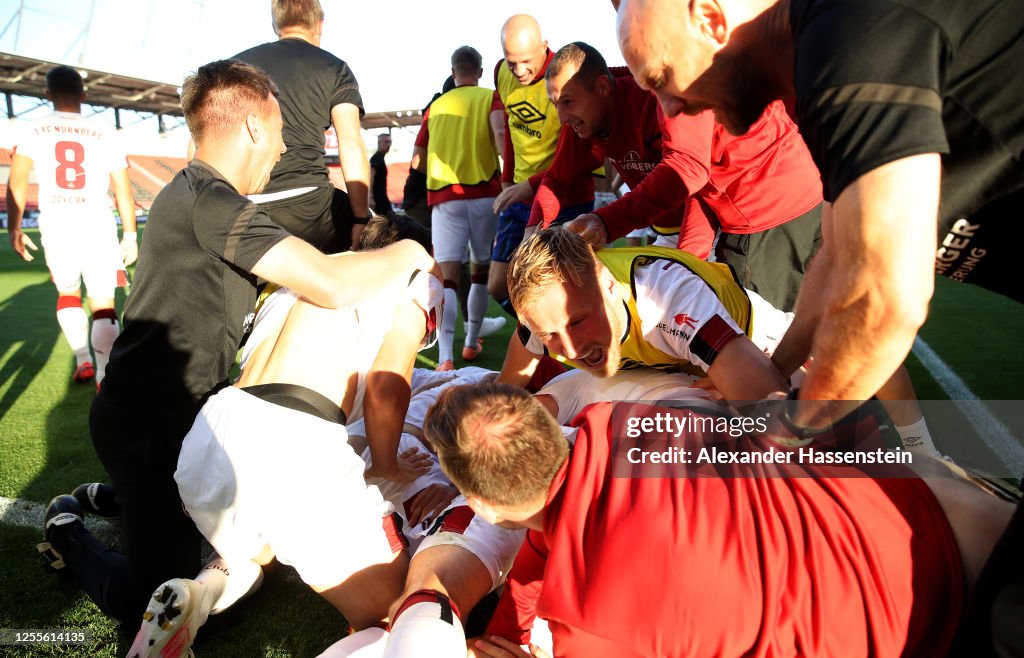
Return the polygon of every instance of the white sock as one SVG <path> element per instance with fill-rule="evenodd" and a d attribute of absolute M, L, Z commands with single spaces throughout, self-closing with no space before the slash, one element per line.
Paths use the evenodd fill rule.
<path fill-rule="evenodd" d="M 440 333 L 438 339 L 439 355 L 438 360 L 439 364 L 449 360 L 453 360 L 453 349 L 455 329 L 458 317 L 458 303 L 455 289 L 446 286 L 444 290 L 444 307 Z"/>
<path fill-rule="evenodd" d="M 241 599 L 255 591 L 259 588 L 263 580 L 262 567 L 254 561 L 247 560 L 228 565 L 223 558 L 217 556 L 206 564 L 194 580 L 206 584 L 216 596 L 209 596 L 211 609 L 209 614 L 219 614 Z"/>
<path fill-rule="evenodd" d="M 120 331 L 119 324 L 115 318 L 102 317 L 98 319 L 94 317 L 92 324 L 91 337 L 92 348 L 95 358 L 96 376 L 96 383 L 99 384 L 105 376 L 105 372 L 112 346 Z"/>
<path fill-rule="evenodd" d="M 89 328 L 88 317 L 80 304 L 76 306 L 67 306 L 56 311 L 57 320 L 64 336 L 75 355 L 77 366 L 92 360 L 89 348 Z"/>
<path fill-rule="evenodd" d="M 413 604 L 401 612 L 392 624 L 384 655 L 389 658 L 412 658 L 424 655 L 424 648 L 429 647 L 431 656 L 442 658 L 464 658 L 467 652 L 465 635 L 460 619 L 445 598 L 440 602 L 426 601 Z"/>
<path fill-rule="evenodd" d="M 489 301 L 489 295 L 486 284 L 478 283 L 473 283 L 470 288 L 467 305 L 468 309 L 469 317 L 468 327 L 464 345 L 476 349 L 482 321 L 486 313 Z"/>
<path fill-rule="evenodd" d="M 387 631 L 378 627 L 372 627 L 353 633 L 333 644 L 316 658 L 382 658 L 389 635 Z"/>
<path fill-rule="evenodd" d="M 895 426 L 895 429 L 899 435 L 905 449 L 915 454 L 921 454 L 929 456 L 935 456 L 938 452 L 928 429 L 925 419 L 922 417 L 913 424 L 906 426 Z"/>

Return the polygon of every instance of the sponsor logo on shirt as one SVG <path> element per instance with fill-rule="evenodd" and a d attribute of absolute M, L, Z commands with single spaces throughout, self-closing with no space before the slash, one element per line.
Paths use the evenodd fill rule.
<path fill-rule="evenodd" d="M 508 111 L 525 124 L 533 123 L 546 119 L 546 116 L 530 103 L 527 101 L 521 101 L 508 107 Z"/>
<path fill-rule="evenodd" d="M 687 326 L 692 329 L 696 329 L 696 318 L 692 317 L 685 313 L 676 314 L 673 318 L 674 322 L 678 325 Z"/>
<path fill-rule="evenodd" d="M 644 160 L 637 151 L 629 150 L 621 160 L 612 160 L 613 164 L 621 171 L 633 171 L 640 172 L 645 174 L 651 171 L 655 168 L 656 164 Z"/>

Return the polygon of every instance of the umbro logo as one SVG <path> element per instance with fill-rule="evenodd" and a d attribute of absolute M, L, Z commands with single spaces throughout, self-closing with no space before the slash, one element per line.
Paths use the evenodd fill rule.
<path fill-rule="evenodd" d="M 545 120 L 546 116 L 531 104 L 527 101 L 522 101 L 507 107 L 508 111 L 515 115 L 521 121 L 527 124 Z"/>

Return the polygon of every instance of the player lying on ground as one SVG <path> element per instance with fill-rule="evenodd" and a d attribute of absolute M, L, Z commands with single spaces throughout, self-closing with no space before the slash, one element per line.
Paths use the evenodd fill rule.
<path fill-rule="evenodd" d="M 408 562 L 392 507 L 364 479 L 364 473 L 398 482 L 411 481 L 427 469 L 425 451 L 399 454 L 397 448 L 410 395 L 409 380 L 417 350 L 434 334 L 442 294 L 436 266 L 432 273 L 418 272 L 411 281 L 400 274 L 378 295 L 349 307 L 329 310 L 308 301 L 284 287 L 264 299 L 243 356 L 239 379 L 207 400 L 182 445 L 175 477 L 185 509 L 222 559 L 193 580 L 173 579 L 156 589 L 130 656 L 161 656 L 186 650 L 211 609 L 225 607 L 245 592 L 271 558 L 293 565 L 305 582 L 336 607 L 353 626 L 360 629 L 386 618 L 388 606 L 400 593 Z M 345 422 L 364 416 L 373 461 L 370 469 L 346 442 Z M 245 585 L 221 596 L 230 582 Z"/>

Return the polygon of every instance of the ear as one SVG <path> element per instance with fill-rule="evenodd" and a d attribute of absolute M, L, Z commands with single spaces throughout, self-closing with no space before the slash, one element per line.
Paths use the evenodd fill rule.
<path fill-rule="evenodd" d="M 466 500 L 468 505 L 473 511 L 477 515 L 491 525 L 496 525 L 500 519 L 499 516 L 493 507 L 476 496 L 466 496 Z"/>
<path fill-rule="evenodd" d="M 600 96 L 604 98 L 608 97 L 611 92 L 612 86 L 612 82 L 604 75 L 599 75 L 595 81 L 595 90 Z"/>
<path fill-rule="evenodd" d="M 262 136 L 262 126 L 260 120 L 253 111 L 246 116 L 246 130 L 250 139 L 254 144 L 259 142 Z"/>
<path fill-rule="evenodd" d="M 691 20 L 701 34 L 721 45 L 727 41 L 728 37 L 727 21 L 724 10 L 718 0 L 694 0 L 691 4 Z"/>

